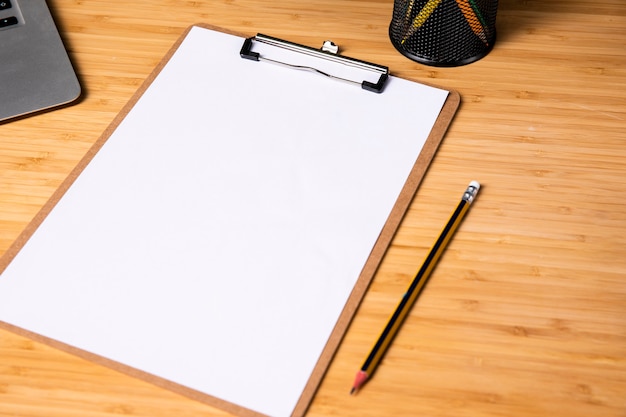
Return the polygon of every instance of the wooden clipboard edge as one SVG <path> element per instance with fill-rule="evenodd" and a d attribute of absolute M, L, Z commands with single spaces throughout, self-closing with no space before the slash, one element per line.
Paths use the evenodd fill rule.
<path fill-rule="evenodd" d="M 366 292 L 405 214 L 408 209 L 431 162 L 460 104 L 460 95 L 455 91 L 448 90 L 448 96 L 436 121 L 368 258 L 303 391 L 292 413 L 292 417 L 302 417 L 306 412 Z M 197 23 L 185 29 L 166 54 L 71 172 L 0 259 L 0 275 L 4 271 L 78 177 L 99 151 L 167 64 L 192 29 L 196 27 L 217 31 L 245 38 L 251 36 L 207 24 Z M 42 343 L 90 361 L 206 404 L 243 417 L 264 417 L 260 413 L 181 385 L 126 365 L 0 321 L 0 328 Z"/>
<path fill-rule="evenodd" d="M 343 309 L 327 343 L 301 396 L 291 417 L 300 417 L 304 415 L 314 396 L 341 342 L 387 251 L 430 165 L 461 102 L 460 94 L 453 90 L 446 90 L 449 94 L 435 123 L 425 143 L 377 240 Z M 346 389 L 348 390 L 352 381 L 346 381 Z"/>

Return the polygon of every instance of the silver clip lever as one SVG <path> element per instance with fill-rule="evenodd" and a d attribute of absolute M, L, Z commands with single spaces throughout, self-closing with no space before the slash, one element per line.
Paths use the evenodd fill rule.
<path fill-rule="evenodd" d="M 389 71 L 387 67 L 348 57 L 338 55 L 339 47 L 330 41 L 325 41 L 321 49 L 317 49 L 261 34 L 257 34 L 256 36 L 245 39 L 239 55 L 243 58 L 258 61 L 266 61 L 297 69 L 311 71 L 325 76 L 331 78 L 360 85 L 363 89 L 378 93 L 382 92 L 389 75 Z M 338 75 L 332 74 L 328 71 L 317 68 L 307 65 L 299 65 L 273 59 L 263 56 L 258 52 L 252 52 L 253 42 L 258 42 L 314 57 L 366 71 L 375 73 L 378 77 L 375 82 L 364 80 L 354 80 Z"/>

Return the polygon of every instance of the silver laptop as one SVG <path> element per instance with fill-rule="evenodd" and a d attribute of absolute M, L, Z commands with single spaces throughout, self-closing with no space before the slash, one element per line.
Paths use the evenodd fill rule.
<path fill-rule="evenodd" d="M 71 103 L 80 96 L 81 90 L 80 85 L 46 3 L 45 0 L 0 0 L 0 123 L 13 118 Z"/>

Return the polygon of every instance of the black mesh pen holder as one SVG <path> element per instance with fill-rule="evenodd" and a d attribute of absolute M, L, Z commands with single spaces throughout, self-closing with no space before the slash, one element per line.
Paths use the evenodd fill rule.
<path fill-rule="evenodd" d="M 389 28 L 390 41 L 400 53 L 417 62 L 433 66 L 448 67 L 465 65 L 483 58 L 493 47 L 496 37 L 495 24 L 498 4 L 498 0 L 395 0 L 392 21 Z"/>

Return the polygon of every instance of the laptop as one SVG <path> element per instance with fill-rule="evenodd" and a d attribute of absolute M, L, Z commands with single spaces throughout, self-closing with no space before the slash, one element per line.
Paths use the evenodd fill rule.
<path fill-rule="evenodd" d="M 18 117 L 70 103 L 77 99 L 81 93 L 81 88 L 45 0 L 0 0 L 0 123 Z"/>

